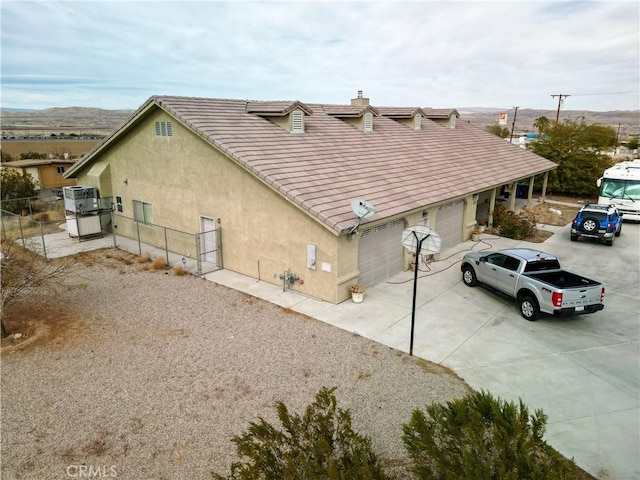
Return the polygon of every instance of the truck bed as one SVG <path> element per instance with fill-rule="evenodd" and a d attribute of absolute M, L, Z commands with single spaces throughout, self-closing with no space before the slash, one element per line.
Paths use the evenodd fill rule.
<path fill-rule="evenodd" d="M 541 281 L 562 289 L 577 287 L 586 287 L 599 285 L 599 282 L 594 281 L 582 276 L 563 270 L 553 271 L 526 273 L 524 275 Z"/>

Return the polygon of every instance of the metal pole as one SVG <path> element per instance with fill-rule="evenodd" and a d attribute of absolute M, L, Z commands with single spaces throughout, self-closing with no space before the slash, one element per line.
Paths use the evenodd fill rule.
<path fill-rule="evenodd" d="M 19 215 L 18 220 L 21 238 L 23 249 L 26 249 L 26 242 L 21 219 L 23 218 L 20 216 Z"/>
<path fill-rule="evenodd" d="M 196 260 L 197 264 L 197 275 L 200 276 L 202 275 L 202 269 L 200 257 L 200 234 L 196 232 L 195 239 Z"/>
<path fill-rule="evenodd" d="M 410 340 L 410 356 L 413 356 L 414 330 L 415 322 L 416 303 L 417 291 L 418 267 L 418 261 L 419 255 L 423 241 L 430 236 L 430 234 L 426 236 L 419 240 L 415 231 L 412 231 L 414 237 L 418 240 L 417 247 L 415 254 L 416 256 L 414 276 L 413 300 L 412 311 L 411 329 Z"/>
<path fill-rule="evenodd" d="M 110 211 L 110 215 L 111 225 L 113 237 L 113 248 L 117 248 L 116 230 L 113 207 L 112 205 L 112 210 Z"/>
<path fill-rule="evenodd" d="M 48 261 L 46 249 L 45 239 L 44 234 L 43 227 L 43 223 L 41 222 L 39 222 L 41 235 L 43 247 L 43 252 L 45 260 L 46 261 Z"/>
<path fill-rule="evenodd" d="M 141 245 L 140 232 L 139 225 L 139 221 L 136 221 L 137 233 L 137 237 L 139 249 L 139 255 L 143 254 L 142 253 Z"/>
<path fill-rule="evenodd" d="M 164 227 L 165 246 L 166 260 L 166 265 L 169 266 L 169 255 L 168 246 L 167 233 L 167 229 L 168 228 Z"/>

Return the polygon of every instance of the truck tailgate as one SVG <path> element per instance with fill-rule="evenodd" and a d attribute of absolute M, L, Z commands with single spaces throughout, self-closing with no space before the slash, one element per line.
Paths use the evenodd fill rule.
<path fill-rule="evenodd" d="M 585 306 L 597 304 L 601 303 L 603 294 L 604 294 L 602 285 L 595 285 L 595 286 L 562 288 L 562 308 L 575 308 L 576 312 L 583 311 Z"/>

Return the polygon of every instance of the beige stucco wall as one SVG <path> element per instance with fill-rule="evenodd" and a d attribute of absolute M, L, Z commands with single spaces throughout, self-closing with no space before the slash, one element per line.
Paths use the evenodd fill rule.
<path fill-rule="evenodd" d="M 89 175 L 90 167 L 79 172 L 78 183 L 100 187 L 102 182 L 113 198 L 122 196 L 123 216 L 133 217 L 133 199 L 152 204 L 154 224 L 194 233 L 200 231 L 200 215 L 218 220 L 221 233 L 224 268 L 282 286 L 278 275 L 289 269 L 302 280 L 291 285 L 291 289 L 315 297 L 334 302 L 345 299 L 338 295 L 337 278 L 343 270 L 353 268 L 352 263 L 357 261 L 357 250 L 353 261 L 345 261 L 352 254 L 352 247 L 342 248 L 340 260 L 346 263 L 339 270 L 338 243 L 344 243 L 335 234 L 268 187 L 263 182 L 205 142 L 177 121 L 160 110 L 155 110 L 104 153 L 97 161 L 108 164 L 107 175 Z M 155 121 L 172 121 L 173 137 L 156 137 L 155 132 Z M 317 245 L 316 269 L 307 268 L 307 243 Z"/>

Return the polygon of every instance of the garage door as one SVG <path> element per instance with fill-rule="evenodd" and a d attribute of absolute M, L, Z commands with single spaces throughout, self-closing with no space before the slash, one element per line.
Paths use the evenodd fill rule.
<path fill-rule="evenodd" d="M 401 244 L 402 231 L 404 230 L 404 220 L 397 220 L 392 222 L 364 230 L 363 229 L 359 243 L 359 251 L 358 266 L 360 273 L 359 282 L 366 287 L 385 280 L 392 275 L 402 270 L 403 264 L 403 248 Z"/>
<path fill-rule="evenodd" d="M 462 238 L 462 229 L 464 205 L 464 201 L 456 201 L 439 207 L 436 219 L 435 231 L 441 236 L 441 251 L 451 247 L 461 242 Z"/>

